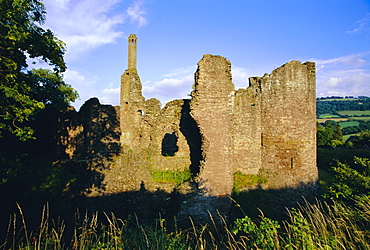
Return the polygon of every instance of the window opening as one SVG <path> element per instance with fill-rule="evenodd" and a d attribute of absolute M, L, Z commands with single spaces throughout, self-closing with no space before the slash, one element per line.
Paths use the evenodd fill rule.
<path fill-rule="evenodd" d="M 178 147 L 177 144 L 178 138 L 175 133 L 175 132 L 171 133 L 166 133 L 163 138 L 162 141 L 162 155 L 165 156 L 174 156 L 177 151 L 178 151 Z"/>

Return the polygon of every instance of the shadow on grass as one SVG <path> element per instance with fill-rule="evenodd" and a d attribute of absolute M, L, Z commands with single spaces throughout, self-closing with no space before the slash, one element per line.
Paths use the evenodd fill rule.
<path fill-rule="evenodd" d="M 302 184 L 298 187 L 294 188 L 278 189 L 265 190 L 261 189 L 257 189 L 244 192 L 233 193 L 232 197 L 234 201 L 234 205 L 231 213 L 235 218 L 244 216 L 245 214 L 252 218 L 257 218 L 263 215 L 269 218 L 280 221 L 287 219 L 287 213 L 288 209 L 299 206 L 298 204 L 304 204 L 307 202 L 314 202 L 318 198 L 319 188 L 317 183 L 310 183 L 308 184 Z"/>

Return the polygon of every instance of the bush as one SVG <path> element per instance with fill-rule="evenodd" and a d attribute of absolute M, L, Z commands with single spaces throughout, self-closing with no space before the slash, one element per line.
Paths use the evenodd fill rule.
<path fill-rule="evenodd" d="M 353 199 L 357 199 L 360 195 L 361 196 L 365 195 L 370 197 L 370 160 L 367 158 L 361 158 L 354 156 L 354 165 L 350 165 L 347 163 L 343 163 L 337 160 L 337 165 L 331 169 L 336 173 L 335 178 L 332 185 L 328 187 L 329 192 L 325 197 L 335 200 L 339 200 L 351 204 L 353 203 Z"/>

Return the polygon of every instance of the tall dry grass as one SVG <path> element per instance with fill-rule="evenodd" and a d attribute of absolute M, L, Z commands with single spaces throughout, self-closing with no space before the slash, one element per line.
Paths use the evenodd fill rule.
<path fill-rule="evenodd" d="M 290 220 L 284 223 L 285 232 L 284 239 L 287 249 L 370 249 L 370 230 L 368 227 L 370 224 L 369 211 L 370 207 L 369 198 L 363 201 L 358 201 L 359 207 L 355 209 L 336 203 L 330 205 L 326 203 L 317 202 L 316 204 L 306 204 L 298 209 L 289 211 L 289 216 Z"/>
<path fill-rule="evenodd" d="M 71 236 L 66 235 L 66 225 L 60 221 L 55 222 L 49 218 L 49 210 L 46 205 L 43 211 L 39 228 L 34 231 L 29 231 L 22 211 L 19 206 L 19 214 L 13 215 L 8 227 L 8 232 L 3 242 L 0 246 L 0 249 L 73 249 L 79 250 L 92 249 L 230 249 L 234 250 L 241 249 L 322 249 L 370 249 L 369 241 L 370 235 L 370 197 L 364 197 L 357 201 L 356 207 L 347 207 L 336 203 L 330 204 L 319 202 L 312 204 L 307 203 L 297 208 L 288 211 L 289 219 L 279 224 L 261 215 L 259 220 L 253 220 L 246 216 L 231 224 L 221 215 L 217 218 L 210 217 L 209 223 L 204 225 L 195 225 L 189 217 L 192 224 L 190 228 L 180 229 L 175 225 L 166 225 L 167 221 L 159 217 L 152 225 L 143 225 L 136 216 L 132 216 L 125 220 L 117 218 L 112 214 L 94 214 L 81 216 L 77 213 L 75 226 Z M 170 231 L 167 226 L 171 227 Z"/>

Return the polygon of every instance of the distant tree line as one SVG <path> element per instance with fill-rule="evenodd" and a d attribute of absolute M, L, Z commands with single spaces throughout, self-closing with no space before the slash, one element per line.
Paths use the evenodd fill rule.
<path fill-rule="evenodd" d="M 346 97 L 340 96 L 329 96 L 327 97 L 318 97 L 317 100 L 321 100 L 334 99 L 363 99 L 370 98 L 370 97 L 364 96 L 358 96 L 357 98 L 353 96 L 344 96 Z"/>
<path fill-rule="evenodd" d="M 334 99 L 332 98 L 318 98 L 316 102 L 316 113 L 317 117 L 323 114 L 337 114 L 338 111 L 353 111 L 358 110 L 362 111 L 366 110 L 370 110 L 370 98 L 365 96 L 361 96 L 356 99 L 352 100 L 328 100 L 322 101 L 325 99 Z M 337 99 L 343 99 L 341 98 L 334 98 Z"/>

